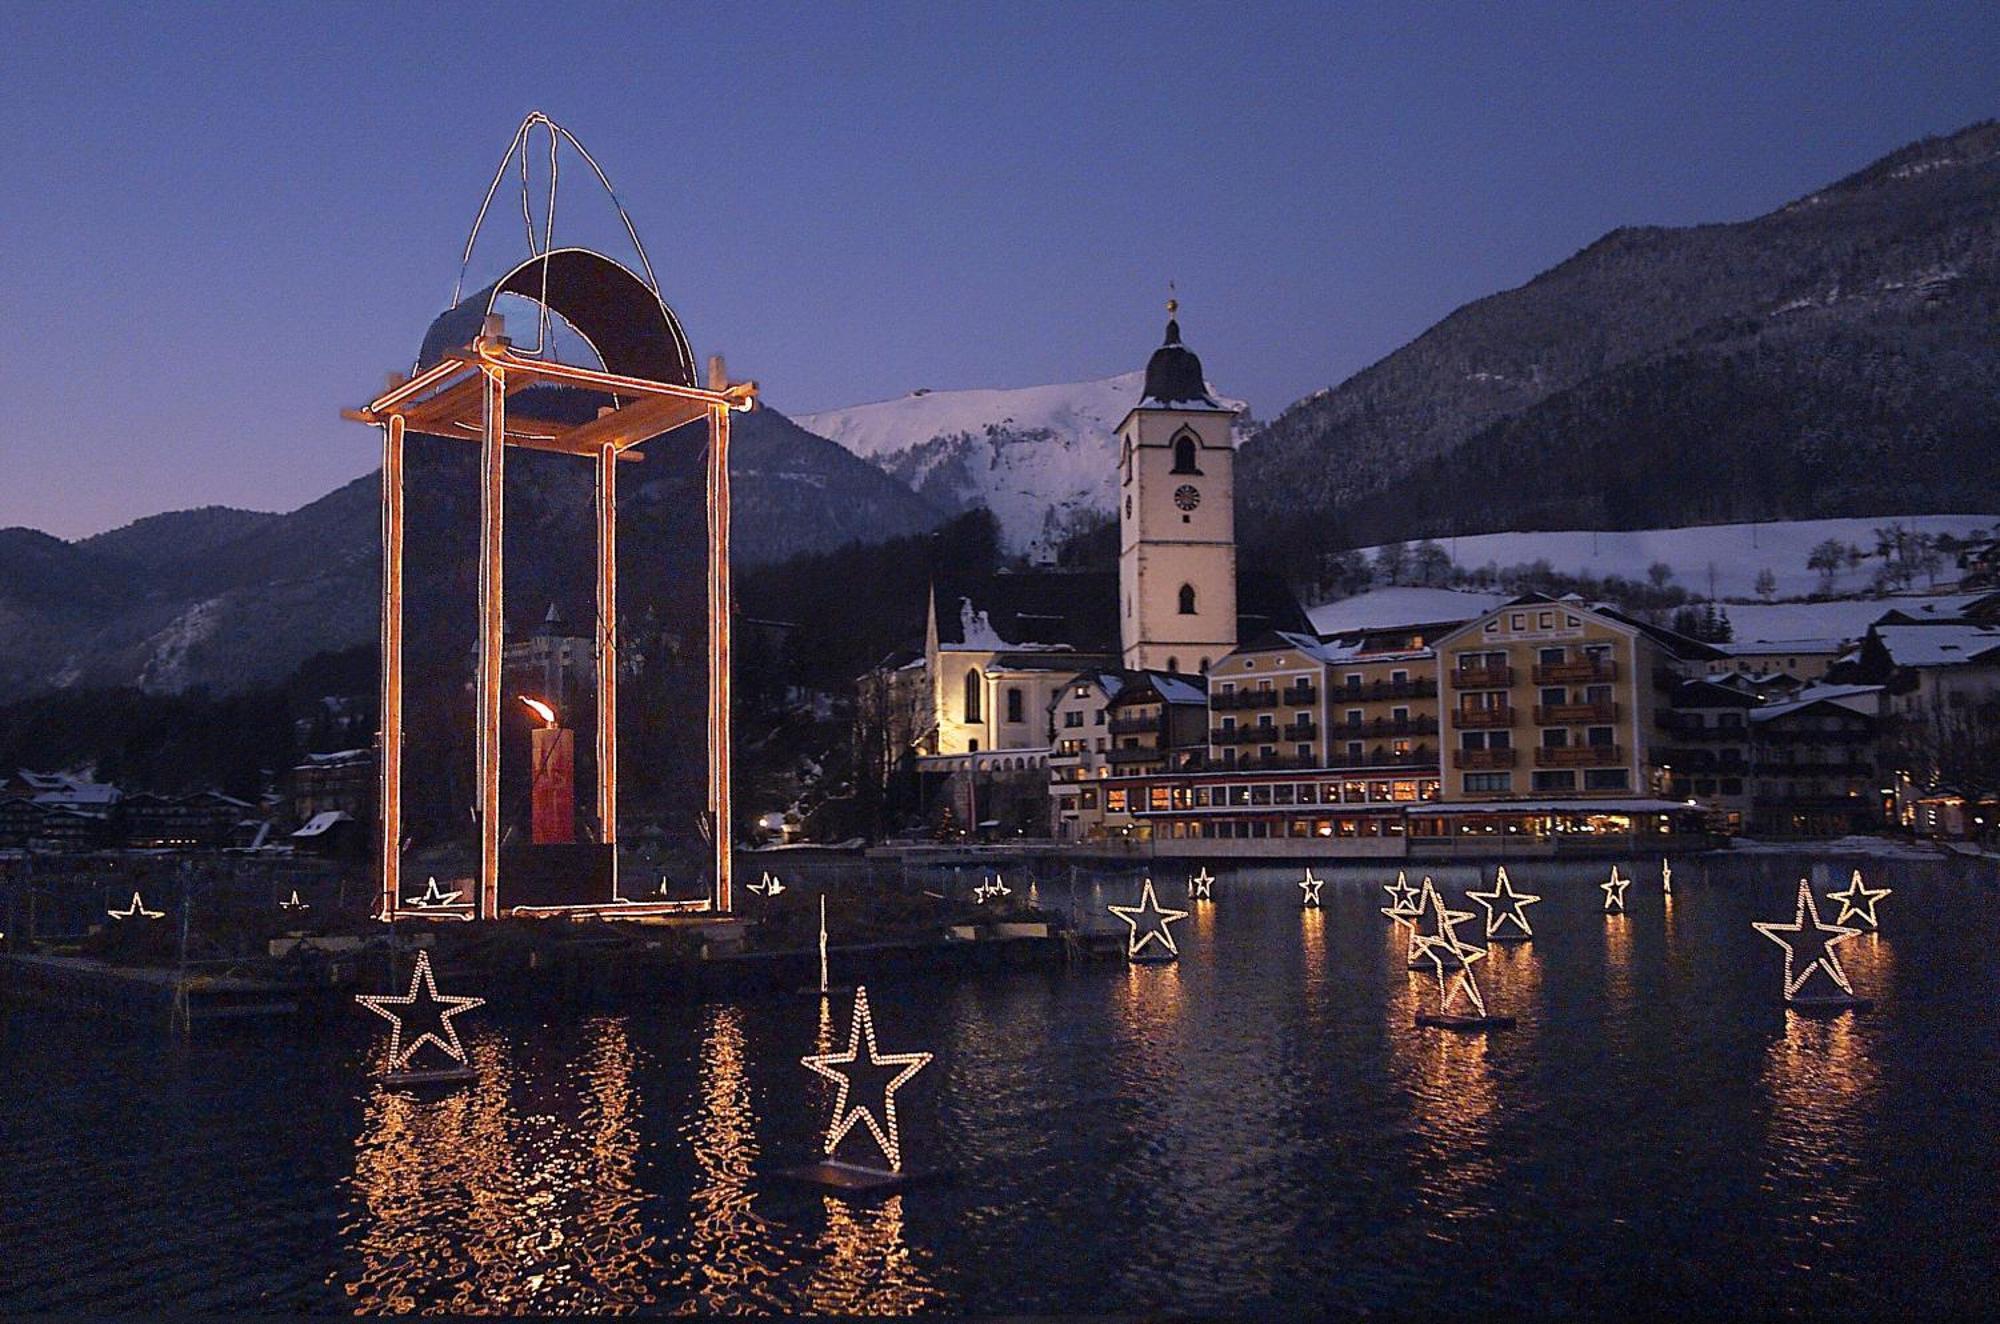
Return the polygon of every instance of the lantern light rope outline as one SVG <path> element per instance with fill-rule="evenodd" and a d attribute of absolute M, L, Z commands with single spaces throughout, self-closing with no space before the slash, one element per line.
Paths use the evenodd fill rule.
<path fill-rule="evenodd" d="M 1857 867 L 1853 872 L 1847 889 L 1828 893 L 1828 899 L 1840 901 L 1841 910 L 1833 923 L 1845 925 L 1851 917 L 1859 917 L 1870 931 L 1879 928 L 1875 907 L 1878 901 L 1892 894 L 1892 889 L 1866 887 L 1861 872 Z"/>
<path fill-rule="evenodd" d="M 1302 880 L 1297 884 L 1302 890 L 1302 909 L 1322 909 L 1321 892 L 1324 881 L 1316 878 L 1308 865 Z"/>
<path fill-rule="evenodd" d="M 847 1047 L 844 1052 L 802 1056 L 801 1065 L 838 1084 L 833 1118 L 823 1149 L 829 1159 L 856 1124 L 861 1122 L 872 1135 L 894 1173 L 903 1168 L 894 1094 L 934 1058 L 930 1052 L 884 1054 L 879 1051 L 875 1028 L 865 986 L 857 986 Z M 858 1062 L 864 1044 L 869 1066 L 899 1066 L 903 1069 L 884 1086 L 881 1123 L 866 1105 L 849 1106 L 852 1083 L 850 1076 L 834 1068 Z"/>
<path fill-rule="evenodd" d="M 1170 956 L 1179 956 L 1178 948 L 1169 929 L 1171 923 L 1187 918 L 1189 911 L 1162 908 L 1158 902 L 1152 880 L 1148 876 L 1144 881 L 1139 905 L 1108 905 L 1109 912 L 1129 925 L 1127 960 L 1137 959 L 1149 944 L 1157 941 Z M 1141 933 L 1141 921 L 1145 921 L 1145 933 Z"/>
<path fill-rule="evenodd" d="M 1487 950 L 1465 942 L 1456 935 L 1455 924 L 1474 918 L 1473 913 L 1451 910 L 1445 906 L 1442 896 L 1430 879 L 1425 878 L 1421 904 L 1434 918 L 1438 933 L 1418 937 L 1421 954 L 1432 963 L 1439 989 L 1441 1014 L 1449 1016 L 1456 1001 L 1462 995 L 1479 1018 L 1487 1015 L 1484 1000 L 1471 969 L 1472 964 L 1488 955 Z M 1456 965 L 1449 965 L 1446 958 L 1455 958 Z M 1447 969 L 1452 972 L 1452 978 L 1447 981 Z"/>
<path fill-rule="evenodd" d="M 428 950 L 419 950 L 408 993 L 404 995 L 356 995 L 356 1002 L 391 1023 L 390 1071 L 401 1071 L 426 1042 L 433 1044 L 461 1066 L 466 1064 L 466 1055 L 452 1022 L 452 1017 L 485 1005 L 485 999 L 477 997 L 447 996 L 438 994 Z M 403 1042 L 403 1020 L 391 1007 L 410 1007 L 417 1003 L 420 988 L 424 994 L 424 1001 L 442 1008 L 437 1016 L 443 1036 L 427 1028 L 407 1044 Z"/>
<path fill-rule="evenodd" d="M 160 919 L 164 917 L 165 911 L 146 909 L 139 891 L 135 890 L 126 909 L 122 911 L 107 908 L 107 915 L 112 918 L 123 920 L 136 918 L 153 919 Z"/>
<path fill-rule="evenodd" d="M 1846 997 L 1854 997 L 1853 988 L 1833 949 L 1858 934 L 1859 930 L 1837 924 L 1822 924 L 1818 914 L 1816 900 L 1808 880 L 1801 878 L 1797 886 L 1795 920 L 1791 923 L 1753 922 L 1752 928 L 1785 949 L 1784 996 L 1787 1003 L 1795 1001 L 1799 991 L 1816 972 L 1824 972 Z M 1781 935 L 1802 934 L 1808 931 L 1832 935 L 1819 944 L 1819 952 L 1800 974 L 1795 969 L 1797 952 L 1795 941 Z"/>
<path fill-rule="evenodd" d="M 1608 914 L 1625 914 L 1625 893 L 1630 884 L 1630 879 L 1622 878 L 1615 864 L 1613 864 L 1609 880 L 1597 885 L 1605 894 L 1603 910 Z"/>
<path fill-rule="evenodd" d="M 1466 896 L 1482 905 L 1486 912 L 1485 933 L 1488 939 L 1508 936 L 1499 933 L 1502 922 L 1511 921 L 1518 927 L 1518 937 L 1532 938 L 1533 931 L 1524 914 L 1525 907 L 1541 900 L 1540 895 L 1519 893 L 1513 890 L 1506 869 L 1503 864 L 1497 868 L 1493 888 L 1489 891 L 1469 890 Z"/>

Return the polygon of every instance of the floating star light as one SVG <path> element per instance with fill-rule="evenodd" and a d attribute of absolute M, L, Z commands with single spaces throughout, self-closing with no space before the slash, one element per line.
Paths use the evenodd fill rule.
<path fill-rule="evenodd" d="M 767 898 L 774 898 L 786 889 L 780 879 L 764 870 L 759 882 L 747 884 L 749 890 Z"/>
<path fill-rule="evenodd" d="M 1532 930 L 1524 914 L 1525 906 L 1540 901 L 1539 895 L 1518 893 L 1513 890 L 1505 866 L 1497 868 L 1493 890 L 1484 892 L 1473 890 L 1467 893 L 1469 898 L 1481 904 L 1486 911 L 1485 934 L 1489 941 L 1497 939 L 1523 939 L 1533 937 Z M 1501 932 L 1501 925 L 1509 920 L 1514 924 L 1515 932 Z"/>
<path fill-rule="evenodd" d="M 451 1019 L 461 1013 L 484 1005 L 484 999 L 476 997 L 439 996 L 427 951 L 419 951 L 408 993 L 402 996 L 382 995 L 357 995 L 356 1002 L 391 1022 L 390 1066 L 392 1071 L 401 1071 L 424 1043 L 431 1043 L 461 1066 L 466 1064 L 466 1056 Z M 404 1041 L 405 1018 L 420 1012 L 435 1019 L 435 1030 L 427 1024 L 408 1043 Z"/>
<path fill-rule="evenodd" d="M 1614 864 L 1609 880 L 1598 885 L 1605 892 L 1604 912 L 1622 914 L 1625 910 L 1625 892 L 1630 883 L 1629 879 L 1622 878 Z"/>
<path fill-rule="evenodd" d="M 849 1039 L 845 1052 L 803 1056 L 801 1065 L 839 1084 L 834 1113 L 823 1151 L 830 1157 L 856 1123 L 864 1123 L 894 1172 L 901 1172 L 901 1156 L 894 1094 L 933 1059 L 930 1053 L 883 1054 L 879 1050 L 865 986 L 857 988 Z M 883 1075 L 883 1068 L 901 1068 L 881 1086 L 881 1122 L 866 1102 L 850 1105 L 855 1077 L 869 1073 Z M 866 1059 L 860 1055 L 865 1044 Z"/>
<path fill-rule="evenodd" d="M 135 918 L 156 919 L 164 917 L 165 912 L 146 908 L 139 892 L 135 890 L 126 910 L 107 909 L 107 914 L 114 919 L 126 920 Z"/>
<path fill-rule="evenodd" d="M 1158 903 L 1152 881 L 1149 877 L 1144 880 L 1141 900 L 1137 906 L 1111 905 L 1107 909 L 1130 926 L 1131 931 L 1128 937 L 1128 959 L 1138 960 L 1150 944 L 1158 943 L 1165 953 L 1164 958 L 1178 956 L 1178 949 L 1169 930 L 1169 923 L 1187 918 L 1187 911 L 1162 909 Z"/>
<path fill-rule="evenodd" d="M 993 876 L 988 891 L 989 897 L 998 897 L 1011 895 L 1011 889 L 1006 886 L 1001 876 L 996 872 Z"/>
<path fill-rule="evenodd" d="M 426 890 L 421 896 L 411 899 L 406 899 L 402 904 L 418 910 L 459 906 L 462 892 L 456 889 L 448 892 L 441 889 L 435 877 L 428 878 Z"/>
<path fill-rule="evenodd" d="M 1855 869 L 1847 889 L 1828 893 L 1829 899 L 1840 901 L 1841 909 L 1834 923 L 1844 925 L 1853 917 L 1859 917 L 1868 929 L 1878 928 L 1875 906 L 1879 900 L 1892 894 L 1892 890 L 1885 888 L 1870 889 L 1864 884 L 1860 869 Z"/>
<path fill-rule="evenodd" d="M 1406 949 L 1406 962 L 1414 963 L 1419 957 L 1417 919 L 1422 913 L 1419 890 L 1408 884 L 1405 872 L 1399 871 L 1397 882 L 1383 886 L 1391 898 L 1391 905 L 1381 908 L 1381 913 L 1391 918 L 1396 927 L 1407 934 Z"/>
<path fill-rule="evenodd" d="M 1672 896 L 1672 870 L 1670 860 L 1663 857 L 1662 862 L 1662 876 L 1663 894 Z"/>
<path fill-rule="evenodd" d="M 1324 881 L 1316 878 L 1308 866 L 1303 879 L 1299 883 L 1303 893 L 1302 908 L 1321 908 L 1320 892 Z"/>
<path fill-rule="evenodd" d="M 1788 1002 L 1796 1000 L 1800 989 L 1819 971 L 1829 978 L 1846 997 L 1853 998 L 1853 990 L 1833 949 L 1858 934 L 1859 930 L 1835 924 L 1823 924 L 1819 919 L 1816 902 L 1808 881 L 1802 878 L 1798 886 L 1795 918 L 1792 923 L 1754 922 L 1753 928 L 1785 948 L 1785 997 Z M 1801 972 L 1797 967 L 1801 956 L 1810 956 Z"/>
<path fill-rule="evenodd" d="M 293 889 L 288 900 L 278 903 L 281 909 L 293 911 L 303 911 L 311 908 L 309 904 L 302 901 L 297 890 Z"/>
<path fill-rule="evenodd" d="M 1212 900 L 1213 879 L 1204 866 L 1190 877 L 1188 885 L 1189 899 L 1194 900 Z"/>
<path fill-rule="evenodd" d="M 1426 877 L 1420 903 L 1432 917 L 1437 931 L 1417 938 L 1420 954 L 1431 962 L 1438 982 L 1440 998 L 1440 1014 L 1453 1016 L 1453 1007 L 1461 998 L 1471 1007 L 1473 1015 L 1483 1018 L 1488 1014 L 1470 966 L 1487 955 L 1485 949 L 1466 943 L 1456 935 L 1455 924 L 1472 918 L 1471 913 L 1452 910 L 1445 906 L 1442 896 Z"/>

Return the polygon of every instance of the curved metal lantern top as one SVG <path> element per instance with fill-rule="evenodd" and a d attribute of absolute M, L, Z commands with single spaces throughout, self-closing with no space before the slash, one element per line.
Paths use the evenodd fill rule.
<path fill-rule="evenodd" d="M 615 260 L 583 248 L 565 248 L 528 258 L 495 283 L 471 295 L 437 317 L 426 332 L 416 367 L 420 373 L 475 340 L 501 294 L 512 294 L 540 302 L 571 325 L 597 351 L 607 372 L 680 386 L 697 385 L 694 356 L 678 319 L 650 285 Z"/>

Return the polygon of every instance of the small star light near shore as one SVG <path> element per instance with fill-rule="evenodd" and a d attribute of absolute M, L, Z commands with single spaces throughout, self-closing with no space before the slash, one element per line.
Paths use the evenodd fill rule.
<path fill-rule="evenodd" d="M 278 903 L 281 909 L 293 911 L 303 911 L 311 908 L 310 904 L 302 901 L 297 890 L 293 889 L 288 900 Z"/>
<path fill-rule="evenodd" d="M 1415 962 L 1419 955 L 1417 922 L 1422 913 L 1420 893 L 1408 883 L 1406 873 L 1400 870 L 1395 884 L 1384 885 L 1384 889 L 1391 896 L 1391 904 L 1381 908 L 1381 913 L 1392 919 L 1397 929 L 1406 932 L 1406 962 Z"/>
<path fill-rule="evenodd" d="M 121 920 L 138 918 L 151 919 L 161 919 L 165 912 L 146 908 L 139 892 L 135 890 L 126 909 L 122 911 L 108 908 L 107 913 L 110 917 Z"/>
<path fill-rule="evenodd" d="M 1893 894 L 1889 888 L 1868 888 L 1864 883 L 1860 869 L 1855 869 L 1847 889 L 1828 893 L 1829 899 L 1840 901 L 1840 911 L 1833 923 L 1845 926 L 1851 918 L 1859 918 L 1868 929 L 1879 928 L 1874 906 L 1879 900 Z"/>
<path fill-rule="evenodd" d="M 437 882 L 436 877 L 428 878 L 425 892 L 416 898 L 406 899 L 403 904 L 414 909 L 424 909 L 452 907 L 460 904 L 462 892 L 458 890 L 444 891 Z"/>
<path fill-rule="evenodd" d="M 1204 866 L 1190 877 L 1188 886 L 1189 898 L 1193 900 L 1211 900 L 1214 880 Z"/>
<path fill-rule="evenodd" d="M 883 1054 L 879 1050 L 865 986 L 857 988 L 849 1038 L 844 1052 L 805 1056 L 800 1060 L 808 1069 L 837 1083 L 838 1089 L 832 1122 L 823 1150 L 830 1158 L 856 1123 L 865 1124 L 894 1173 L 902 1168 L 894 1094 L 932 1060 L 930 1052 Z M 877 1084 L 880 1091 L 879 1123 L 876 1109 L 870 1106 Z M 855 1094 L 867 1096 L 856 1102 Z"/>
<path fill-rule="evenodd" d="M 1858 934 L 1858 930 L 1837 924 L 1829 925 L 1821 922 L 1809 881 L 1801 879 L 1797 889 L 1795 918 L 1792 923 L 1754 922 L 1752 927 L 1785 949 L 1784 989 L 1786 1001 L 1794 1001 L 1816 973 L 1820 973 L 1837 987 L 1841 995 L 1852 999 L 1853 989 L 1833 949 Z"/>
<path fill-rule="evenodd" d="M 392 1023 L 390 1070 L 401 1071 L 426 1042 L 432 1044 L 462 1066 L 466 1063 L 466 1056 L 451 1020 L 455 1016 L 485 1004 L 483 997 L 439 996 L 427 951 L 419 951 L 407 995 L 357 995 L 356 1002 Z M 413 1037 L 406 1037 L 406 1026 L 414 1024 L 417 1028 Z"/>
<path fill-rule="evenodd" d="M 1128 959 L 1140 959 L 1150 945 L 1157 943 L 1165 955 L 1178 956 L 1178 949 L 1169 930 L 1169 923 L 1187 918 L 1187 911 L 1162 909 L 1158 903 L 1152 881 L 1149 877 L 1144 880 L 1140 903 L 1136 906 L 1110 905 L 1108 911 L 1131 926 L 1128 938 Z"/>
<path fill-rule="evenodd" d="M 1599 886 L 1605 893 L 1604 912 L 1609 913 L 1623 914 L 1625 910 L 1625 893 L 1631 881 L 1622 877 L 1614 864 L 1611 871 L 1610 878 Z"/>
<path fill-rule="evenodd" d="M 767 898 L 772 898 L 782 893 L 786 889 L 781 881 L 766 870 L 758 882 L 747 884 L 749 890 Z"/>
<path fill-rule="evenodd" d="M 1307 908 L 1320 908 L 1322 903 L 1320 895 L 1324 880 L 1317 879 L 1308 866 L 1303 879 L 1298 884 L 1302 890 L 1302 907 Z"/>
<path fill-rule="evenodd" d="M 1489 939 L 1511 937 L 1532 937 L 1532 930 L 1524 914 L 1525 907 L 1541 900 L 1538 895 L 1516 893 L 1512 888 L 1505 866 L 1497 869 L 1492 891 L 1468 891 L 1467 896 L 1481 905 L 1487 912 L 1485 932 Z M 1510 921 L 1515 927 L 1512 933 L 1501 932 L 1502 924 Z"/>

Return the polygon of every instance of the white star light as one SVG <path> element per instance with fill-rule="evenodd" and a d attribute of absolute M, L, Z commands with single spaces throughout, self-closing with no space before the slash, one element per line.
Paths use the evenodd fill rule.
<path fill-rule="evenodd" d="M 1662 876 L 1663 894 L 1672 896 L 1672 870 L 1670 860 L 1662 858 Z"/>
<path fill-rule="evenodd" d="M 1455 923 L 1472 918 L 1471 913 L 1449 910 L 1428 877 L 1424 884 L 1420 905 L 1433 916 L 1437 931 L 1435 935 L 1421 935 L 1417 941 L 1421 954 L 1431 961 L 1439 986 L 1441 1014 L 1451 1015 L 1454 1004 L 1462 995 L 1478 1017 L 1486 1017 L 1486 1007 L 1471 970 L 1472 963 L 1487 956 L 1486 950 L 1466 943 L 1456 936 Z M 1447 969 L 1452 971 L 1453 978 L 1447 983 Z"/>
<path fill-rule="evenodd" d="M 155 919 L 163 918 L 165 912 L 146 908 L 139 893 L 136 889 L 127 908 L 123 911 L 112 909 L 106 911 L 111 918 L 123 920 L 136 918 Z"/>
<path fill-rule="evenodd" d="M 759 882 L 747 884 L 749 890 L 767 898 L 772 898 L 782 893 L 785 889 L 780 879 L 764 870 Z"/>
<path fill-rule="evenodd" d="M 1138 959 L 1148 945 L 1157 942 L 1169 956 L 1178 956 L 1178 949 L 1169 930 L 1170 923 L 1187 917 L 1187 911 L 1161 909 L 1158 903 L 1152 881 L 1149 877 L 1144 880 L 1141 901 L 1137 906 L 1110 905 L 1108 911 L 1128 924 L 1131 931 L 1128 937 L 1128 959 Z M 1145 931 L 1140 932 L 1143 920 Z"/>
<path fill-rule="evenodd" d="M 1605 892 L 1604 912 L 1624 914 L 1625 908 L 1625 892 L 1630 883 L 1629 879 L 1622 878 L 1614 864 L 1609 880 L 1598 885 Z"/>
<path fill-rule="evenodd" d="M 1321 908 L 1320 892 L 1324 881 L 1316 878 L 1308 866 L 1303 879 L 1299 883 L 1303 893 L 1302 908 Z"/>
<path fill-rule="evenodd" d="M 1467 892 L 1468 897 L 1481 904 L 1487 913 L 1485 931 L 1487 938 L 1532 937 L 1532 931 L 1523 908 L 1540 900 L 1538 895 L 1517 893 L 1512 888 L 1505 866 L 1497 868 L 1493 890 L 1484 892 L 1474 890 Z M 1500 931 L 1502 923 L 1510 921 L 1516 926 L 1517 932 L 1505 935 Z"/>
<path fill-rule="evenodd" d="M 431 1043 L 461 1065 L 466 1062 L 466 1056 L 451 1021 L 454 1016 L 483 1005 L 485 999 L 474 997 L 439 996 L 427 951 L 419 951 L 408 994 L 402 996 L 380 995 L 357 995 L 356 1002 L 391 1022 L 393 1026 L 390 1053 L 391 1071 L 400 1071 L 426 1042 Z M 403 1016 L 390 1008 L 401 1007 L 414 1009 L 421 1003 L 424 1010 L 437 1009 L 438 1031 L 427 1027 L 406 1045 L 402 1042 Z"/>
<path fill-rule="evenodd" d="M 302 901 L 296 889 L 293 889 L 288 900 L 279 903 L 281 909 L 300 911 L 310 909 L 310 904 Z"/>
<path fill-rule="evenodd" d="M 865 1123 L 894 1172 L 901 1172 L 901 1157 L 894 1098 L 895 1092 L 933 1059 L 930 1053 L 883 1054 L 879 1051 L 865 987 L 858 987 L 848 1043 L 845 1052 L 807 1056 L 801 1059 L 802 1065 L 838 1084 L 833 1120 L 823 1151 L 830 1157 L 857 1122 Z M 856 1064 L 865 1043 L 867 1067 L 899 1067 L 903 1069 L 883 1086 L 882 1123 L 864 1103 L 850 1107 L 851 1076 L 835 1068 Z"/>
<path fill-rule="evenodd" d="M 1859 934 L 1857 929 L 1821 923 L 1809 881 L 1801 878 L 1797 891 L 1795 920 L 1791 923 L 1755 922 L 1753 928 L 1785 949 L 1785 999 L 1790 1002 L 1817 971 L 1822 971 L 1848 997 L 1853 997 L 1853 990 L 1833 950 L 1836 946 Z M 1813 955 L 1801 973 L 1796 969 L 1797 957 L 1808 950 Z"/>
<path fill-rule="evenodd" d="M 461 891 L 455 890 L 447 892 L 442 890 L 434 876 L 428 879 L 425 892 L 419 897 L 405 900 L 403 904 L 414 909 L 427 909 L 454 906 L 460 904 Z"/>
<path fill-rule="evenodd" d="M 1838 925 L 1845 925 L 1851 917 L 1858 918 L 1870 929 L 1879 928 L 1874 907 L 1879 900 L 1892 894 L 1892 890 L 1885 888 L 1870 889 L 1864 884 L 1860 869 L 1855 869 L 1847 888 L 1842 891 L 1829 892 L 1829 899 L 1840 901 L 1841 909 L 1834 922 Z"/>
<path fill-rule="evenodd" d="M 1194 900 L 1212 900 L 1213 879 L 1204 866 L 1191 876 L 1188 883 L 1189 899 Z"/>
<path fill-rule="evenodd" d="M 1422 914 L 1418 890 L 1408 884 L 1405 872 L 1400 870 L 1395 884 L 1384 885 L 1384 889 L 1391 896 L 1391 905 L 1381 908 L 1381 913 L 1391 918 L 1397 928 L 1407 933 L 1406 950 L 1406 962 L 1414 963 L 1419 955 L 1416 918 Z"/>

